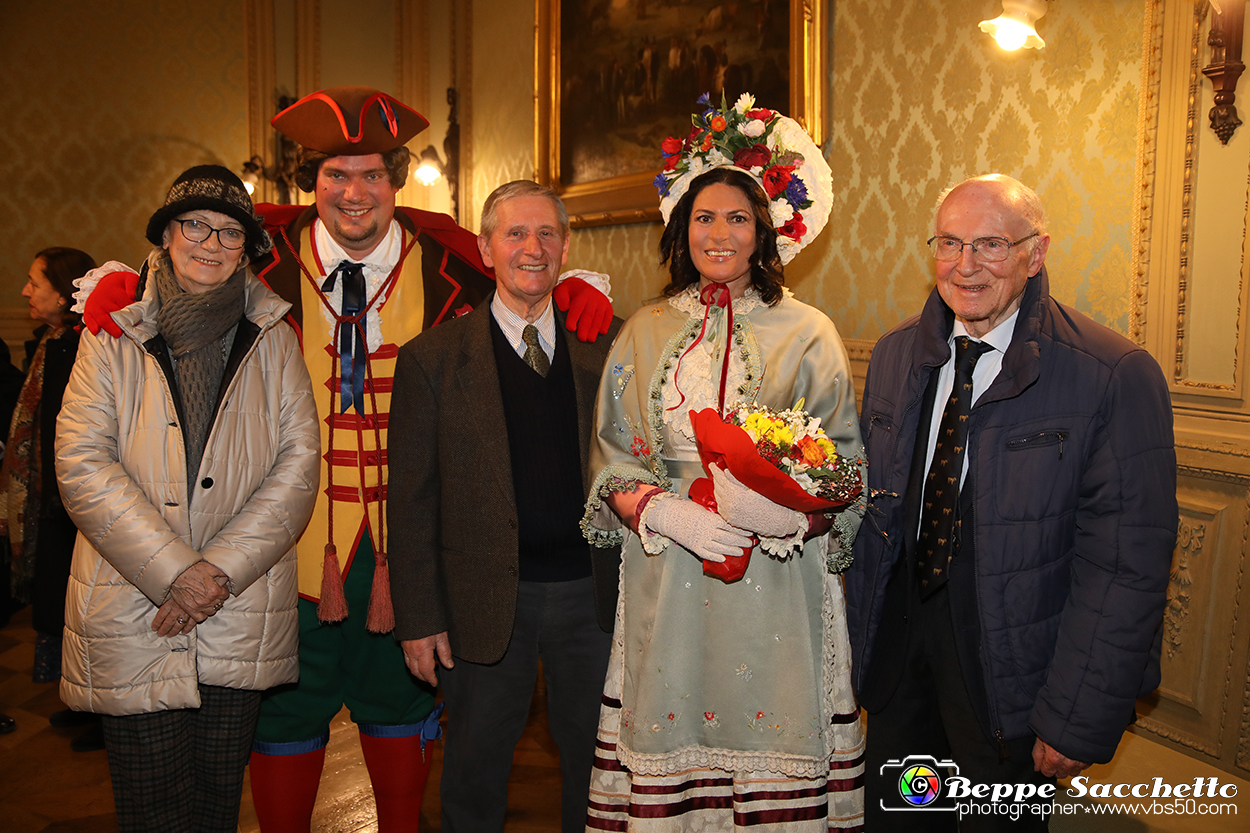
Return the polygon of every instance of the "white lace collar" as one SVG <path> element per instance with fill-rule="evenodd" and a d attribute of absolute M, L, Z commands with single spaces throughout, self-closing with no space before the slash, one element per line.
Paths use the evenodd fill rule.
<path fill-rule="evenodd" d="M 674 309 L 692 316 L 703 316 L 705 305 L 699 301 L 699 286 L 693 285 L 667 300 Z M 742 296 L 733 301 L 733 310 L 735 315 L 746 314 L 758 308 L 768 306 L 754 287 L 748 287 Z M 792 294 L 788 288 L 782 287 L 783 292 L 788 298 Z"/>

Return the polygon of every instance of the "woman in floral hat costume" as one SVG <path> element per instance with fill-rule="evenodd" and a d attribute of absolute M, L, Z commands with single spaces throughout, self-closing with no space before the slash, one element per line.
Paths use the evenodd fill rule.
<path fill-rule="evenodd" d="M 821 312 L 796 300 L 783 285 L 782 266 L 818 234 L 827 220 L 831 196 L 829 168 L 801 126 L 743 96 L 734 107 L 711 107 L 705 95 L 687 138 L 664 140 L 665 168 L 656 181 L 666 224 L 660 251 L 673 276 L 661 301 L 642 307 L 621 329 L 599 390 L 597 442 L 591 447 L 591 469 L 597 473 L 582 528 L 596 545 L 623 543 L 622 584 L 591 792 L 588 830 L 829 830 L 862 826 L 862 734 L 849 679 L 849 654 L 841 579 L 863 511 L 863 496 L 838 512 L 803 515 L 752 492 L 714 467 L 716 512 L 689 499 L 690 483 L 703 475 L 690 412 L 711 407 L 724 414 L 739 404 L 785 410 L 801 401 L 862 478 L 862 446 L 847 355 L 833 323 Z M 714 565 L 745 550 L 751 556 L 743 576 L 725 582 Z"/>

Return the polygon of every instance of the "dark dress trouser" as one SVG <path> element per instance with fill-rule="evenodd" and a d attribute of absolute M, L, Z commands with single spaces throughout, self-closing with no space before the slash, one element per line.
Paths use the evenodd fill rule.
<path fill-rule="evenodd" d="M 1024 811 L 1013 821 L 1009 814 L 968 814 L 957 822 L 955 812 L 885 811 L 880 807 L 883 798 L 888 806 L 899 806 L 898 768 L 881 773 L 881 766 L 892 760 L 901 760 L 912 754 L 956 761 L 960 775 L 975 783 L 1009 783 L 1054 784 L 1054 780 L 1033 771 L 1032 750 L 1036 738 L 1032 735 L 1007 742 L 1008 759 L 1001 761 L 998 745 L 987 737 L 968 691 L 957 650 L 948 589 L 944 588 L 922 603 L 908 572 L 900 571 L 893 580 L 905 582 L 903 587 L 892 586 L 888 591 L 908 594 L 903 638 L 889 647 L 879 642 L 881 649 L 899 651 L 902 668 L 897 687 L 882 708 L 868 711 L 867 731 L 865 809 L 866 832 L 895 831 L 902 833 L 1020 831 L 1047 831 L 1047 816 Z"/>
<path fill-rule="evenodd" d="M 562 780 L 561 813 L 563 833 L 581 833 L 585 829 L 591 770 L 593 764 L 600 706 L 612 638 L 597 625 L 592 577 L 560 582 L 519 582 L 514 630 L 504 658 L 488 666 L 456 658 L 454 668 L 437 670 L 448 712 L 441 785 L 443 833 L 490 833 L 503 830 L 514 749 L 525 728 L 540 658 L 548 691 L 548 715 L 551 734 L 559 750 Z"/>

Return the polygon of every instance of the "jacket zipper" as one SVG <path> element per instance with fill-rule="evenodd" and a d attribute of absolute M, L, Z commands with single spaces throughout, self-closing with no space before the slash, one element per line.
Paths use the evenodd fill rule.
<path fill-rule="evenodd" d="M 1009 748 L 1001 728 L 996 699 L 984 654 L 984 634 L 981 633 L 981 653 L 982 679 L 985 689 L 987 704 L 990 714 L 990 723 L 997 745 L 998 755 L 1000 765 L 1010 758 Z M 961 520 L 959 527 L 961 536 L 964 521 L 970 522 L 970 532 L 974 537 L 974 555 L 977 551 L 975 540 L 977 529 L 975 520 L 976 512 L 976 494 L 970 502 L 969 518 Z M 973 568 L 973 582 L 978 620 L 982 607 L 978 566 L 974 559 Z M 975 456 L 973 452 L 976 441 L 974 427 L 969 425 L 969 439 L 965 452 L 965 459 L 971 461 Z M 1023 445 L 1034 438 L 1023 438 Z M 1009 448 L 1016 441 L 1008 441 Z M 979 626 L 984 624 L 979 621 Z"/>
<path fill-rule="evenodd" d="M 1063 445 L 1069 433 L 1064 431 L 1043 431 L 1032 435 L 1008 440 L 1006 445 L 1009 450 L 1017 450 L 1032 447 L 1037 447 L 1058 444 L 1058 456 L 1061 461 L 1063 454 Z"/>

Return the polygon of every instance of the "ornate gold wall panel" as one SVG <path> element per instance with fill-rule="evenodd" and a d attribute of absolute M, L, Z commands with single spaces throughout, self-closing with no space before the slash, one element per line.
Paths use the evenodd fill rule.
<path fill-rule="evenodd" d="M 1178 495 L 1182 514 L 1163 624 L 1162 684 L 1156 694 L 1143 702 L 1137 732 L 1155 736 L 1227 770 L 1238 771 L 1231 754 L 1240 725 L 1241 705 L 1245 692 L 1246 645 L 1239 622 L 1244 616 L 1247 536 L 1250 532 L 1250 474 L 1227 469 L 1244 469 L 1250 460 L 1235 461 L 1199 448 L 1198 443 L 1182 441 L 1181 457 L 1194 463 L 1180 467 Z"/>

